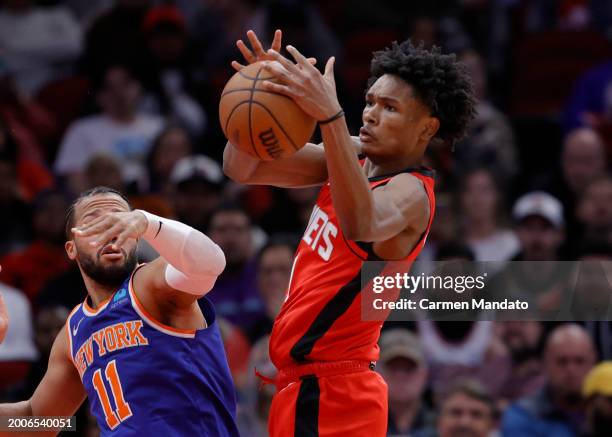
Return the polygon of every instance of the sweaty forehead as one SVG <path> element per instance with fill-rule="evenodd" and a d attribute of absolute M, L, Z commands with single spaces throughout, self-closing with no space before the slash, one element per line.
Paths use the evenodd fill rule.
<path fill-rule="evenodd" d="M 109 193 L 107 194 L 101 194 L 88 197 L 82 200 L 76 205 L 75 212 L 75 216 L 76 222 L 87 214 L 100 211 L 129 211 L 130 208 L 126 201 L 116 194 Z"/>

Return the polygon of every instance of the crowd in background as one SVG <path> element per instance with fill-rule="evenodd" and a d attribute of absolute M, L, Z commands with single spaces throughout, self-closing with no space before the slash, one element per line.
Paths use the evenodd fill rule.
<path fill-rule="evenodd" d="M 612 176 L 609 157 L 612 150 L 612 3 L 605 0 L 436 0 L 428 2 L 343 0 L 332 1 L 262 0 L 0 0 L 0 287 L 12 319 L 8 337 L 0 349 L 0 400 L 21 400 L 30 396 L 45 372 L 50 349 L 70 310 L 86 298 L 80 272 L 65 256 L 64 212 L 76 194 L 101 184 L 127 193 L 134 207 L 179 220 L 205 232 L 224 249 L 228 265 L 208 297 L 214 302 L 239 400 L 238 420 L 244 436 L 264 436 L 273 386 L 260 387 L 252 368 L 271 376 L 276 372 L 267 354 L 268 334 L 283 302 L 295 251 L 317 195 L 318 188 L 288 189 L 238 185 L 225 178 L 220 165 L 225 141 L 217 119 L 220 91 L 233 72 L 229 62 L 240 57 L 234 43 L 252 28 L 268 46 L 275 28 L 282 28 L 285 40 L 323 65 L 329 56 L 335 56 L 338 93 L 351 133 L 359 129 L 371 53 L 405 37 L 456 54 L 471 74 L 477 98 L 477 115 L 466 138 L 451 149 L 435 143 L 427 151 L 426 164 L 436 169 L 436 217 L 421 260 L 550 261 L 589 259 L 612 260 Z M 532 322 L 447 322 L 388 323 L 380 340 L 381 356 L 377 367 L 389 385 L 389 435 L 400 436 L 598 436 L 612 435 L 612 326 L 609 322 L 548 323 Z M 541 281 L 537 304 L 543 309 L 558 302 L 560 294 L 540 270 L 526 276 Z M 96 427 L 84 406 L 79 413 L 80 435 L 96 436 Z M 151 247 L 139 247 L 142 262 L 155 256 Z"/>

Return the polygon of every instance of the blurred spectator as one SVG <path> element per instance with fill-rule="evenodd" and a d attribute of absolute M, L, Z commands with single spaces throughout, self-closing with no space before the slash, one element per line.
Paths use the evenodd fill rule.
<path fill-rule="evenodd" d="M 87 294 L 80 271 L 75 262 L 67 272 L 48 282 L 39 294 L 36 307 L 47 307 L 62 306 L 70 311 L 77 305 L 83 302 L 86 298 Z"/>
<path fill-rule="evenodd" d="M 507 180 L 515 175 L 518 171 L 517 152 L 512 129 L 506 116 L 495 107 L 488 98 L 487 94 L 488 82 L 485 62 L 477 52 L 470 50 L 462 53 L 459 59 L 466 67 L 471 76 L 477 101 L 476 112 L 476 117 L 472 122 L 466 138 L 457 145 L 453 159 L 455 168 L 464 168 L 470 165 L 481 165 L 493 170 L 503 179 Z"/>
<path fill-rule="evenodd" d="M 206 115 L 203 109 L 194 97 L 200 93 L 196 90 L 194 75 L 202 74 L 198 70 L 188 37 L 185 20 L 177 7 L 169 5 L 155 6 L 145 15 L 143 24 L 148 50 L 148 62 L 143 71 L 145 75 L 144 84 L 146 91 L 142 107 L 146 112 L 162 115 L 186 129 L 191 135 L 200 136 L 206 128 Z"/>
<path fill-rule="evenodd" d="M 271 333 L 273 323 L 285 300 L 293 265 L 293 259 L 299 240 L 294 236 L 286 234 L 271 235 L 266 244 L 260 249 L 257 259 L 257 283 L 259 294 L 264 302 L 265 314 L 249 328 L 247 332 L 250 342 L 254 343 L 260 338 Z"/>
<path fill-rule="evenodd" d="M 153 142 L 147 157 L 147 168 L 149 172 L 149 185 L 148 190 L 156 193 L 169 194 L 171 189 L 170 179 L 172 171 L 178 161 L 190 155 L 193 149 L 191 139 L 185 130 L 177 126 L 169 126 L 162 131 Z"/>
<path fill-rule="evenodd" d="M 551 193 L 563 203 L 566 227 L 570 246 L 576 246 L 576 241 L 571 241 L 580 235 L 580 230 L 576 218 L 576 209 L 579 201 L 590 182 L 605 173 L 607 166 L 606 153 L 602 139 L 593 129 L 584 127 L 572 130 L 565 136 L 561 154 L 561 173 L 552 177 L 544 186 L 545 190 Z"/>
<path fill-rule="evenodd" d="M 548 338 L 544 351 L 544 367 L 548 385 L 534 395 L 521 399 L 507 409 L 503 417 L 502 426 L 503 435 L 524 437 L 548 435 L 557 437 L 574 436 L 579 432 L 584 422 L 584 405 L 581 394 L 584 378 L 597 361 L 594 345 L 586 330 L 578 325 L 566 324 L 555 328 Z"/>
<path fill-rule="evenodd" d="M 257 292 L 256 279 L 256 264 L 253 251 L 253 241 L 250 218 L 240 207 L 233 205 L 223 205 L 212 213 L 206 234 L 222 248 L 226 258 L 226 267 L 224 271 L 218 278 L 208 296 L 215 306 L 217 313 L 239 327 L 246 329 L 264 314 L 264 306 Z"/>
<path fill-rule="evenodd" d="M 519 245 L 517 237 L 511 229 L 503 226 L 504 194 L 492 171 L 483 168 L 479 168 L 468 172 L 463 176 L 459 199 L 464 240 L 474 252 L 477 261 L 501 261 L 509 259 L 518 251 Z"/>
<path fill-rule="evenodd" d="M 418 320 L 417 325 L 419 338 L 430 366 L 430 376 L 432 392 L 436 400 L 448 386 L 448 382 L 460 378 L 477 379 L 486 387 L 491 394 L 496 396 L 501 390 L 505 381 L 511 370 L 511 363 L 509 353 L 504 344 L 494 335 L 493 322 L 486 321 L 470 322 L 438 322 L 430 320 Z"/>
<path fill-rule="evenodd" d="M 0 274 L 0 280 L 22 290 L 33 304 L 37 295 L 48 281 L 69 270 L 70 264 L 65 254 L 64 245 L 65 238 L 63 218 L 69 205 L 69 201 L 64 194 L 58 191 L 48 191 L 41 194 L 36 198 L 33 207 L 33 224 L 34 240 L 24 249 L 4 256 L 0 260 L 2 267 Z"/>
<path fill-rule="evenodd" d="M 238 403 L 237 416 L 237 420 L 239 429 L 242 435 L 251 437 L 268 437 L 268 418 L 273 396 L 276 390 L 275 385 L 267 384 L 260 386 L 259 380 L 251 369 L 255 369 L 262 374 L 271 378 L 275 377 L 277 372 L 269 356 L 269 336 L 264 336 L 253 345 L 248 362 L 248 371 L 244 388 L 242 391 L 242 401 Z"/>
<path fill-rule="evenodd" d="M 463 380 L 452 385 L 440 406 L 440 411 L 437 423 L 438 437 L 454 437 L 459 436 L 482 437 L 489 437 L 496 428 L 496 420 L 497 414 L 494 399 L 481 384 L 475 381 Z"/>
<path fill-rule="evenodd" d="M 146 51 L 146 46 L 142 32 L 142 24 L 145 15 L 152 4 L 152 0 L 115 0 L 112 8 L 95 19 L 86 35 L 86 47 L 84 55 L 84 61 L 85 67 L 90 74 L 98 74 L 107 64 L 115 62 L 128 62 L 132 65 L 143 65 Z"/>
<path fill-rule="evenodd" d="M 69 310 L 62 306 L 41 307 L 35 318 L 34 340 L 38 353 L 38 359 L 32 366 L 21 390 L 20 399 L 30 398 L 34 392 L 42 378 L 46 372 L 52 346 L 57 336 L 64 327 L 69 313 Z"/>
<path fill-rule="evenodd" d="M 6 64 L 4 59 L 0 55 L 0 117 L 6 125 L 8 130 L 15 139 L 20 158 L 41 164 L 50 156 L 49 147 L 58 140 L 59 129 L 55 118 L 47 109 L 25 93 L 17 89 L 15 72 Z"/>
<path fill-rule="evenodd" d="M 240 198 L 256 223 L 269 233 L 284 232 L 302 234 L 307 225 L 321 187 L 310 187 L 285 189 L 273 187 L 249 186 Z"/>
<path fill-rule="evenodd" d="M 609 175 L 603 175 L 591 181 L 585 188 L 584 195 L 581 197 L 577 206 L 577 216 L 582 228 L 581 240 L 595 240 L 600 239 L 612 244 L 612 177 Z"/>
<path fill-rule="evenodd" d="M 12 128 L 5 124 L 0 116 L 0 156 L 3 156 L 2 160 L 7 159 L 15 164 L 17 175 L 17 191 L 23 199 L 27 200 L 31 199 L 42 190 L 49 188 L 53 185 L 53 177 L 50 172 L 42 162 L 38 160 L 36 151 L 31 156 L 28 151 L 31 148 L 23 143 L 19 143 L 15 135 L 20 133 L 19 127 L 13 126 Z"/>
<path fill-rule="evenodd" d="M 108 66 L 100 77 L 96 87 L 98 103 L 102 110 L 101 114 L 89 116 L 75 121 L 69 128 L 61 145 L 55 164 L 55 171 L 62 176 L 67 177 L 70 189 L 76 194 L 83 190 L 83 173 L 86 164 L 92 156 L 101 153 L 110 153 L 121 161 L 124 181 L 141 182 L 146 177 L 143 165 L 153 139 L 163 129 L 163 121 L 157 117 L 139 114 L 137 110 L 141 95 L 141 86 L 139 81 L 130 69 L 125 66 L 115 64 Z"/>
<path fill-rule="evenodd" d="M 540 321 L 526 320 L 522 321 L 508 321 L 498 322 L 496 326 L 497 335 L 504 343 L 510 352 L 512 363 L 511 373 L 507 379 L 500 394 L 502 406 L 524 397 L 530 396 L 542 389 L 545 383 L 545 378 L 542 360 L 540 352 L 543 345 L 543 325 Z"/>
<path fill-rule="evenodd" d="M 20 91 L 33 94 L 43 85 L 58 77 L 80 54 L 82 47 L 82 36 L 80 27 L 69 9 L 62 5 L 44 8 L 35 6 L 31 0 L 3 0 L 0 12 L 0 50 L 14 73 Z"/>
<path fill-rule="evenodd" d="M 0 283 L 0 290 L 3 296 L 8 314 L 10 319 L 9 326 L 4 342 L 0 346 L 0 392 L 10 386 L 18 384 L 26 377 L 31 364 L 37 357 L 37 352 L 34 343 L 31 309 L 28 301 L 21 291 Z"/>
<path fill-rule="evenodd" d="M 84 176 L 84 189 L 90 189 L 99 186 L 105 186 L 119 191 L 124 193 L 126 187 L 123 180 L 120 162 L 114 156 L 107 154 L 96 154 L 89 159 L 85 167 Z"/>
<path fill-rule="evenodd" d="M 426 387 L 428 372 L 424 353 L 418 339 L 413 333 L 401 328 L 395 328 L 383 332 L 379 340 L 380 356 L 378 363 L 380 372 L 388 386 L 389 418 L 387 436 L 406 436 L 416 434 L 421 430 L 433 424 L 430 411 L 423 402 L 423 395 Z"/>
<path fill-rule="evenodd" d="M 564 128 L 568 131 L 581 127 L 588 127 L 596 129 L 609 128 L 612 124 L 612 60 L 603 64 L 597 66 L 584 73 L 579 79 L 575 85 L 571 96 L 565 109 Z"/>
<path fill-rule="evenodd" d="M 17 177 L 17 166 L 15 160 L 15 156 L 8 151 L 4 150 L 0 152 L 0 210 L 11 213 L 0 214 L 0 256 L 12 251 L 18 250 L 26 245 L 30 238 L 31 233 L 30 210 L 27 204 L 24 203 L 19 193 L 19 187 Z"/>
<path fill-rule="evenodd" d="M 513 209 L 513 218 L 516 224 L 516 230 L 520 243 L 520 251 L 513 259 L 517 261 L 554 261 L 559 259 L 559 250 L 565 238 L 564 227 L 563 206 L 556 198 L 546 192 L 534 191 L 524 195 L 515 202 Z"/>
<path fill-rule="evenodd" d="M 243 387 L 244 381 L 248 374 L 247 370 L 252 370 L 247 368 L 248 364 L 248 358 L 250 351 L 250 344 L 243 331 L 225 319 L 217 315 L 217 319 L 219 328 L 224 345 L 225 353 L 228 361 L 228 365 L 235 385 L 239 389 Z"/>
<path fill-rule="evenodd" d="M 586 399 L 586 425 L 581 437 L 600 437 L 609 436 L 612 429 L 612 361 L 607 361 L 599 364 L 592 369 L 586 377 L 583 387 L 583 394 Z"/>
<path fill-rule="evenodd" d="M 224 181 L 224 177 L 220 166 L 214 160 L 202 155 L 196 155 L 180 159 L 175 165 L 170 176 L 170 182 L 172 186 L 171 194 L 174 207 L 178 220 L 195 228 L 203 231 L 208 227 L 211 216 L 221 203 L 221 193 Z M 239 213 L 248 219 L 244 213 Z"/>

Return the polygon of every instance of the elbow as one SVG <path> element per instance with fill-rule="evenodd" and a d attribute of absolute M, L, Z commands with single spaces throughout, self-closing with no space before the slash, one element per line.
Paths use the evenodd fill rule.
<path fill-rule="evenodd" d="M 215 244 L 216 253 L 211 264 L 211 271 L 215 276 L 219 276 L 224 270 L 226 266 L 226 259 L 223 250 L 219 246 Z"/>

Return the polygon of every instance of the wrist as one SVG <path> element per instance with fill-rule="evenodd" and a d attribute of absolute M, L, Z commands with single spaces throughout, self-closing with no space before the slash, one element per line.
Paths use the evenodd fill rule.
<path fill-rule="evenodd" d="M 340 107 L 341 108 L 328 117 L 322 120 L 319 120 L 318 123 L 320 125 L 325 125 L 342 118 L 345 114 L 344 115 L 344 110 Z"/>
<path fill-rule="evenodd" d="M 141 230 L 140 235 L 146 240 L 150 240 L 154 238 L 158 232 L 158 230 L 161 226 L 161 220 L 155 215 L 143 210 L 138 209 L 133 211 L 140 216 L 141 222 Z"/>

